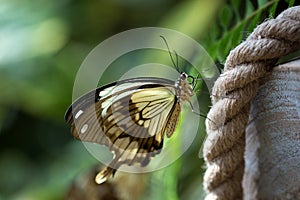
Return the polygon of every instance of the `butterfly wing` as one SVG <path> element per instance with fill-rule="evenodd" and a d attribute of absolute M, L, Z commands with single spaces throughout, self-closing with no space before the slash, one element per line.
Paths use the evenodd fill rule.
<path fill-rule="evenodd" d="M 121 164 L 131 165 L 139 162 L 143 166 L 147 165 L 151 158 L 160 152 L 163 144 L 163 138 L 165 133 L 169 136 L 173 133 L 176 126 L 180 110 L 180 106 L 177 100 L 174 82 L 166 79 L 150 78 L 138 78 L 136 79 L 130 79 L 107 85 L 90 92 L 80 98 L 74 102 L 67 112 L 66 117 L 66 121 L 72 125 L 71 131 L 74 136 L 82 141 L 93 142 L 108 146 L 115 156 L 109 167 L 105 168 L 102 172 L 99 173 L 96 179 L 98 183 L 104 182 L 108 176 L 114 174 Z"/>

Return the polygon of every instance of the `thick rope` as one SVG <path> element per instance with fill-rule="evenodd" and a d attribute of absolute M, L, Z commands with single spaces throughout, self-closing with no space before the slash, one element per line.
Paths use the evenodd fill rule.
<path fill-rule="evenodd" d="M 258 79 L 264 76 L 271 67 L 275 65 L 276 61 L 281 57 L 300 48 L 300 5 L 286 10 L 279 15 L 276 19 L 272 19 L 259 25 L 247 39 L 233 50 L 230 53 L 226 60 L 224 72 L 215 83 L 212 94 L 212 100 L 213 106 L 208 114 L 206 122 L 208 137 L 204 144 L 203 154 L 207 165 L 207 170 L 204 177 L 204 187 L 207 193 L 206 199 L 242 199 L 243 195 L 242 186 L 242 179 L 244 171 L 245 129 L 247 125 L 250 106 L 250 102 L 257 92 L 259 84 Z"/>

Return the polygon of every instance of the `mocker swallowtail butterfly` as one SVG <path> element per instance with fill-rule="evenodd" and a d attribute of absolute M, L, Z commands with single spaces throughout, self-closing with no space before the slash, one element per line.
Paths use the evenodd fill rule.
<path fill-rule="evenodd" d="M 101 171 L 95 178 L 96 182 L 100 184 L 106 181 L 109 177 L 114 175 L 118 168 L 123 164 L 132 165 L 138 163 L 142 166 L 146 166 L 149 162 L 151 158 L 160 153 L 165 135 L 169 138 L 175 132 L 182 106 L 186 101 L 191 104 L 190 99 L 194 92 L 194 88 L 198 79 L 188 75 L 182 72 L 176 81 L 169 80 L 164 78 L 144 77 L 128 79 L 108 84 L 91 91 L 74 101 L 67 111 L 65 117 L 66 122 L 71 125 L 71 132 L 74 137 L 82 141 L 95 143 L 108 146 L 114 157 L 110 164 Z M 175 63 L 169 50 L 170 57 L 174 66 L 179 67 Z M 162 36 L 168 48 L 169 48 L 164 38 Z"/>

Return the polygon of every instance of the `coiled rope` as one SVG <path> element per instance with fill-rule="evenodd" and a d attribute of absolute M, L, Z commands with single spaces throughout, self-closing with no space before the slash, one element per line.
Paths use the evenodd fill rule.
<path fill-rule="evenodd" d="M 300 6 L 296 6 L 288 9 L 281 13 L 276 19 L 272 19 L 260 24 L 246 40 L 230 52 L 225 64 L 224 73 L 216 80 L 212 93 L 212 107 L 207 117 L 206 124 L 208 136 L 204 144 L 203 152 L 207 167 L 207 170 L 204 176 L 204 187 L 207 193 L 206 199 L 242 199 L 243 195 L 242 184 L 244 169 L 245 131 L 248 121 L 250 103 L 258 90 L 259 84 L 258 80 L 266 74 L 276 63 L 279 58 L 300 48 Z"/>

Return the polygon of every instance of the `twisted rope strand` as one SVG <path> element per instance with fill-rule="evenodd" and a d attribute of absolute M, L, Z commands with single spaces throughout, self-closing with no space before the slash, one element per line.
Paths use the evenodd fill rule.
<path fill-rule="evenodd" d="M 259 85 L 258 80 L 265 75 L 268 70 L 275 64 L 278 58 L 300 48 L 300 5 L 283 11 L 277 18 L 265 22 L 258 26 L 248 38 L 233 50 L 230 53 L 226 60 L 224 72 L 216 81 L 213 90 L 212 100 L 213 106 L 208 114 L 206 122 L 208 137 L 204 144 L 203 152 L 207 166 L 207 170 L 204 176 L 204 187 L 207 192 L 206 199 L 240 199 L 243 197 L 241 184 L 244 171 L 244 161 L 243 157 L 245 149 L 245 129 L 247 125 L 250 106 L 250 102 L 257 92 Z"/>

